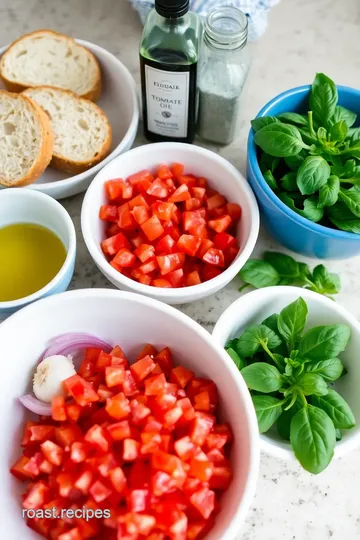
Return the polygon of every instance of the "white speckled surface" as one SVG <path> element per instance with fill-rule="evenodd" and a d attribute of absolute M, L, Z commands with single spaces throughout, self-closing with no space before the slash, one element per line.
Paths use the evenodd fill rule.
<path fill-rule="evenodd" d="M 323 71 L 341 84 L 359 87 L 360 67 L 360 0 L 282 0 L 281 4 L 271 12 L 268 31 L 259 43 L 253 47 L 254 61 L 248 86 L 248 94 L 243 106 L 243 120 L 238 138 L 234 144 L 219 151 L 241 170 L 245 169 L 245 143 L 250 119 L 266 101 L 279 92 L 293 86 L 310 82 L 316 71 Z M 360 516 L 359 493 L 360 475 L 360 449 L 343 460 L 334 462 L 320 477 L 311 476 L 296 466 L 262 456 L 261 467 L 257 493 L 246 523 L 238 538 L 244 540 L 360 540 Z M 139 76 L 137 47 L 141 30 L 137 17 L 125 0 L 0 0 L 0 33 L 2 45 L 14 39 L 24 32 L 47 27 L 91 41 L 109 49 L 127 65 L 138 82 Z M 92 262 L 82 241 L 79 223 L 82 195 L 63 202 L 75 221 L 78 233 L 78 259 L 72 288 L 99 287 L 111 287 Z M 236 279 L 226 289 L 202 302 L 184 306 L 183 311 L 198 321 L 210 331 L 222 311 L 239 296 Z M 328 264 L 332 271 L 342 272 L 342 291 L 337 300 L 349 309 L 356 317 L 360 318 L 360 281 L 357 277 L 360 271 L 360 257 L 347 261 Z M 266 248 L 279 247 L 263 232 L 256 250 L 259 254 Z M 140 134 L 137 145 L 144 142 Z"/>

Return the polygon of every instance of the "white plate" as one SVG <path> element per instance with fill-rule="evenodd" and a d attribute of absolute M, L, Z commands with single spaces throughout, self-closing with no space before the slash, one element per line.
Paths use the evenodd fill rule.
<path fill-rule="evenodd" d="M 26 187 L 40 191 L 57 199 L 61 199 L 85 191 L 98 171 L 115 157 L 131 148 L 136 135 L 139 121 L 139 106 L 135 83 L 128 69 L 113 54 L 98 46 L 89 42 L 78 39 L 76 41 L 90 50 L 97 58 L 100 64 L 102 75 L 102 91 L 98 104 L 105 112 L 110 122 L 112 129 L 113 141 L 110 155 L 97 165 L 82 173 L 72 176 L 49 167 L 45 171 L 35 182 Z M 8 47 L 0 48 L 0 58 Z M 0 88 L 6 88 L 0 80 Z"/>

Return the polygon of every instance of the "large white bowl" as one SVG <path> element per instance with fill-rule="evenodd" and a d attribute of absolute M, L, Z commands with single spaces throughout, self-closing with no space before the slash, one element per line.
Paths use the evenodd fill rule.
<path fill-rule="evenodd" d="M 348 372 L 348 374 L 335 383 L 336 389 L 345 399 L 353 410 L 357 424 L 352 430 L 343 430 L 343 439 L 336 444 L 335 453 L 335 458 L 342 456 L 360 446 L 360 363 L 358 359 L 360 347 L 360 323 L 346 309 L 335 302 L 317 293 L 304 289 L 287 286 L 278 286 L 256 290 L 241 297 L 232 304 L 220 317 L 213 331 L 213 336 L 222 347 L 230 340 L 238 336 L 251 325 L 258 324 L 273 313 L 278 313 L 287 305 L 301 296 L 307 303 L 309 312 L 307 322 L 307 329 L 314 326 L 343 323 L 351 327 L 351 339 L 345 351 L 339 355 Z M 289 443 L 274 435 L 263 434 L 260 436 L 262 449 L 268 454 L 278 458 L 295 461 L 296 459 Z"/>
<path fill-rule="evenodd" d="M 247 182 L 239 171 L 224 158 L 209 150 L 193 145 L 178 143 L 157 143 L 136 148 L 118 157 L 98 173 L 87 192 L 84 199 L 81 216 L 81 226 L 84 239 L 91 256 L 102 273 L 118 288 L 137 292 L 171 304 L 178 304 L 199 300 L 220 290 L 232 280 L 249 258 L 255 246 L 259 231 L 259 212 L 255 198 Z M 154 287 L 142 284 L 128 278 L 117 271 L 109 264 L 101 250 L 100 243 L 105 237 L 105 224 L 98 218 L 100 206 L 106 202 L 104 185 L 107 180 L 118 177 L 125 178 L 138 171 L 145 169 L 153 169 L 163 163 L 169 164 L 173 162 L 184 163 L 186 172 L 207 178 L 210 187 L 214 188 L 226 197 L 228 201 L 239 204 L 242 209 L 242 216 L 237 228 L 237 237 L 240 247 L 239 254 L 230 266 L 218 276 L 208 281 L 195 286 L 171 289 Z"/>
<path fill-rule="evenodd" d="M 2 360 L 2 375 L 0 385 L 0 430 L 2 441 L 0 448 L 0 515 L 1 531 L 9 531 L 12 539 L 30 540 L 40 537 L 25 526 L 21 511 L 20 495 L 25 486 L 10 475 L 9 468 L 20 454 L 21 432 L 24 422 L 29 416 L 17 400 L 18 396 L 23 395 L 30 387 L 31 378 L 38 359 L 50 338 L 68 332 L 86 332 L 123 347 L 126 353 L 131 355 L 147 342 L 162 347 L 166 345 L 172 348 L 176 361 L 193 370 L 200 376 L 205 376 L 214 380 L 219 388 L 221 418 L 230 422 L 234 435 L 232 458 L 234 478 L 222 501 L 222 508 L 216 519 L 216 525 L 207 536 L 207 540 L 233 540 L 243 522 L 255 491 L 259 461 L 258 437 L 256 419 L 250 396 L 244 382 L 226 353 L 202 327 L 177 310 L 162 303 L 134 294 L 111 290 L 90 289 L 68 292 L 44 299 L 25 308 L 8 319 L 0 327 L 0 356 Z"/>
<path fill-rule="evenodd" d="M 83 173 L 72 176 L 67 173 L 48 167 L 36 182 L 26 187 L 42 192 L 55 198 L 60 199 L 80 193 L 86 190 L 94 177 L 101 169 L 115 157 L 131 148 L 135 139 L 139 122 L 139 106 L 135 83 L 129 71 L 123 63 L 112 54 L 100 46 L 77 38 L 78 43 L 89 49 L 99 61 L 102 75 L 102 90 L 98 105 L 104 110 L 111 124 L 113 141 L 110 154 L 101 162 Z M 8 47 L 6 46 L 0 49 L 0 59 Z M 5 88 L 0 80 L 0 90 Z"/>

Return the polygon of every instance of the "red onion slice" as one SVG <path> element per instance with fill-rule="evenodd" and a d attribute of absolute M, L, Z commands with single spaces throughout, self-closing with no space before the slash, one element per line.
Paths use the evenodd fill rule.
<path fill-rule="evenodd" d="M 49 345 L 42 355 L 40 361 L 49 356 L 56 355 L 67 355 L 73 352 L 77 352 L 78 349 L 82 349 L 90 347 L 95 347 L 100 348 L 105 352 L 109 353 L 112 349 L 112 346 L 96 337 L 85 333 L 68 333 L 57 337 L 50 341 Z"/>
<path fill-rule="evenodd" d="M 52 411 L 51 404 L 49 404 L 39 400 L 33 396 L 28 394 L 18 398 L 22 405 L 30 411 L 39 415 L 48 416 L 52 416 Z"/>

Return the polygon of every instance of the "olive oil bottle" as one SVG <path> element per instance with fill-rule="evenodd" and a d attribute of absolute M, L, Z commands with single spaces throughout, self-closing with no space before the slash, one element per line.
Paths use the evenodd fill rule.
<path fill-rule="evenodd" d="M 197 115 L 197 69 L 199 46 L 201 31 L 201 24 L 197 15 L 189 11 L 189 0 L 155 0 L 155 8 L 148 14 L 143 33 L 140 51 L 144 135 L 151 141 L 174 141 L 192 143 L 195 135 Z"/>

